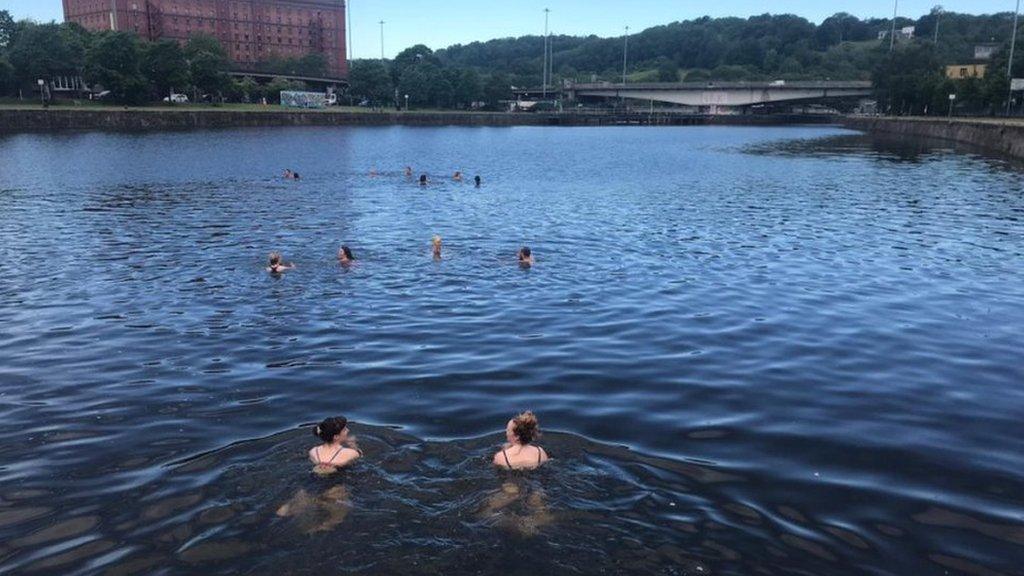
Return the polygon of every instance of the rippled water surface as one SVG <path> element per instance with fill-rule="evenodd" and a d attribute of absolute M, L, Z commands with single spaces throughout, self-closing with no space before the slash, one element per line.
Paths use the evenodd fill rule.
<path fill-rule="evenodd" d="M 139 134 L 12 135 L 0 139 L 0 574 L 425 574 L 1024 575 L 1024 175 L 1004 162 L 924 144 L 910 147 L 831 128 L 715 128 L 596 129 L 314 128 Z M 530 476 L 503 477 L 488 466 L 508 416 L 529 407 L 540 414 L 553 465 Z M 305 425 L 338 412 L 353 419 L 368 456 L 356 468 L 329 479 L 316 479 L 303 458 L 314 441 Z M 263 271 L 269 251 L 280 250 L 299 268 L 277 279 Z M 525 271 L 514 263 L 519 245 L 532 246 L 538 265 Z M 353 247 L 360 262 L 344 269 L 333 258 L 342 242 Z M 405 164 L 434 177 L 423 190 L 400 174 Z M 482 189 L 445 178 L 456 170 L 484 177 Z M 445 260 L 432 261 L 428 245 L 433 234 L 444 236 Z M 300 183 L 278 179 L 284 167 L 304 174 Z"/>

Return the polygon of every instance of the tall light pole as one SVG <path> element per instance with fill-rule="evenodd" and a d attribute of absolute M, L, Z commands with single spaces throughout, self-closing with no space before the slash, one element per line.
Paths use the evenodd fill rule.
<path fill-rule="evenodd" d="M 379 23 L 381 32 L 380 37 L 381 35 L 381 62 L 384 63 L 385 61 L 385 56 L 384 33 L 384 29 L 385 21 L 381 20 Z"/>
<path fill-rule="evenodd" d="M 353 39 L 352 29 L 351 8 L 351 0 L 346 0 L 346 24 L 348 39 L 348 45 L 347 52 L 349 68 L 351 71 L 351 65 L 354 58 L 352 53 L 353 45 L 352 39 Z"/>
<path fill-rule="evenodd" d="M 894 52 L 895 47 L 896 33 L 896 23 L 898 11 L 898 0 L 894 0 L 894 8 L 893 15 L 890 38 L 890 53 Z"/>
<path fill-rule="evenodd" d="M 629 26 L 626 26 L 625 29 L 624 46 L 623 57 L 623 84 L 625 85 L 627 82 L 628 54 Z"/>
<path fill-rule="evenodd" d="M 934 33 L 934 44 L 937 45 L 938 43 L 939 30 L 941 21 L 941 16 L 944 10 L 942 6 L 936 6 L 936 21 Z"/>
<path fill-rule="evenodd" d="M 544 8 L 545 18 L 544 45 L 542 87 L 543 96 L 545 100 L 547 96 L 548 78 L 549 71 L 548 66 L 549 61 L 548 57 L 549 41 L 549 21 L 550 9 Z"/>
<path fill-rule="evenodd" d="M 1007 101 L 1007 116 L 1009 116 L 1011 111 L 1013 88 L 1013 68 L 1017 34 L 1019 23 L 1020 8 L 1021 0 L 1017 0 L 1014 18 L 1013 30 L 1011 42 L 1008 69 L 1008 79 L 1010 83 L 1010 88 Z"/>

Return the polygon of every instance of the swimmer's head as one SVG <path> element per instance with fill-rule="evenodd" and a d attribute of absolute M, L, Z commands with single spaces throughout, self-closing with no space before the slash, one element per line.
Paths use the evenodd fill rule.
<path fill-rule="evenodd" d="M 537 418 L 533 413 L 528 411 L 513 418 L 507 425 L 506 434 L 509 443 L 527 445 L 532 443 L 540 437 L 539 422 Z"/>
<path fill-rule="evenodd" d="M 326 419 L 313 429 L 313 435 L 317 437 L 326 443 L 332 443 L 338 441 L 344 441 L 348 435 L 348 420 L 344 417 L 333 417 Z"/>
<path fill-rule="evenodd" d="M 433 245 L 435 249 L 439 249 L 441 247 L 442 243 L 442 238 L 438 235 L 434 235 L 432 239 L 432 245 Z"/>
<path fill-rule="evenodd" d="M 354 261 L 355 259 L 354 254 L 348 246 L 342 246 L 339 251 L 338 256 L 339 260 L 346 261 Z"/>
<path fill-rule="evenodd" d="M 524 261 L 529 260 L 532 256 L 532 250 L 528 247 L 522 247 L 519 253 L 519 260 Z"/>
<path fill-rule="evenodd" d="M 269 262 L 270 266 L 277 266 L 281 265 L 282 255 L 278 252 L 272 252 L 269 256 Z"/>

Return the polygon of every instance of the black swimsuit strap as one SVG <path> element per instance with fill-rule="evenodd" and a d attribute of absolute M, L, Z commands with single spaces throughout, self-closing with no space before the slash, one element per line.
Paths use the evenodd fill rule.
<path fill-rule="evenodd" d="M 513 467 L 508 456 L 507 451 L 508 450 L 503 450 L 502 452 L 506 461 L 506 463 L 509 469 L 512 469 Z"/>

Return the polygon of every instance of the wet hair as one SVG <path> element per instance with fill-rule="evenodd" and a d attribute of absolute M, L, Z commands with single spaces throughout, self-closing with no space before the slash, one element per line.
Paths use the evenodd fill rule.
<path fill-rule="evenodd" d="M 342 246 L 341 251 L 348 260 L 355 260 L 354 254 L 348 246 Z"/>
<path fill-rule="evenodd" d="M 525 445 L 533 443 L 540 437 L 539 422 L 534 413 L 528 411 L 517 416 L 513 420 L 513 433 L 518 441 Z"/>
<path fill-rule="evenodd" d="M 269 255 L 269 260 L 270 266 L 276 266 L 281 264 L 282 257 L 280 253 L 274 252 Z"/>
<path fill-rule="evenodd" d="M 293 174 L 293 178 L 296 180 L 302 179 L 299 173 L 295 172 Z"/>
<path fill-rule="evenodd" d="M 424 174 L 420 176 L 419 180 L 421 184 L 426 184 L 427 182 L 427 176 Z"/>
<path fill-rule="evenodd" d="M 336 436 L 346 429 L 348 425 L 348 420 L 344 417 L 332 417 L 326 419 L 313 429 L 313 435 L 317 437 L 326 443 L 332 442 Z"/>
<path fill-rule="evenodd" d="M 530 248 L 528 247 L 523 247 L 520 251 L 520 259 L 527 259 L 531 257 L 532 256 L 532 252 Z"/>

